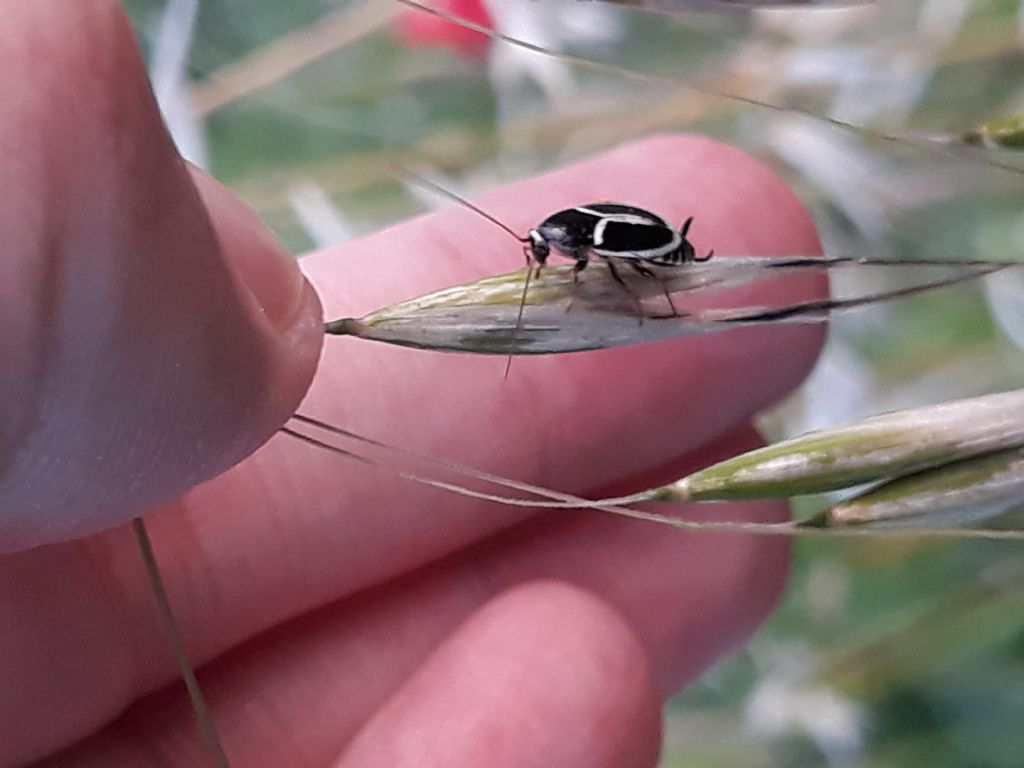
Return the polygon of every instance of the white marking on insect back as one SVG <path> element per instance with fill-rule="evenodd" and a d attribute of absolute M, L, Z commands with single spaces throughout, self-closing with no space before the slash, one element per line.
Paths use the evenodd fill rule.
<path fill-rule="evenodd" d="M 651 215 L 632 214 L 621 212 L 602 212 L 582 206 L 578 206 L 573 210 L 599 219 L 597 227 L 607 221 L 613 221 L 618 223 L 631 224 L 645 226 L 654 226 L 670 228 L 662 220 Z"/>
<path fill-rule="evenodd" d="M 578 206 L 573 209 L 574 210 L 584 214 L 596 217 L 599 219 L 603 219 L 610 214 L 600 212 L 583 206 Z"/>

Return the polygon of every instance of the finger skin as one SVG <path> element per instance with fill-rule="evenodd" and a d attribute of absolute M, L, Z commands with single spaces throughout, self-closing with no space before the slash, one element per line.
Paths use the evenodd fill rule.
<path fill-rule="evenodd" d="M 642 689 L 666 697 L 726 652 L 740 644 L 765 617 L 783 589 L 790 551 L 786 539 L 773 539 L 770 547 L 757 537 L 676 531 L 640 522 L 578 512 L 542 515 L 442 560 L 286 624 L 213 661 L 201 671 L 202 683 L 227 752 L 235 763 L 254 768 L 327 765 L 355 736 L 382 749 L 396 748 L 374 723 L 384 716 L 392 699 L 420 672 L 425 659 L 459 633 L 459 626 L 502 596 L 535 582 L 570 584 L 601 599 L 618 619 L 601 621 L 611 630 L 623 623 L 648 659 Z M 203 753 L 191 711 L 176 685 L 138 704 L 98 734 L 45 765 L 49 768 L 148 768 L 194 765 Z M 586 625 L 539 620 L 521 628 L 540 632 L 552 650 L 592 643 L 598 655 L 609 638 L 627 651 L 633 643 L 618 643 L 621 633 L 599 638 Z M 786 518 L 787 506 L 780 501 L 751 504 L 721 504 L 686 512 L 696 519 L 775 522 Z M 642 745 L 650 735 L 645 717 L 629 722 L 629 706 L 639 704 L 638 689 L 622 688 L 622 680 L 611 671 L 603 683 L 620 696 L 624 719 L 618 737 Z M 754 431 L 745 427 L 701 450 L 703 460 L 713 460 L 761 445 Z M 694 465 L 674 464 L 649 477 L 655 483 L 692 469 Z M 515 637 L 499 651 L 526 665 Z M 550 711 L 551 727 L 574 728 L 579 717 L 560 718 Z M 408 696 L 400 712 L 420 709 Z M 463 674 L 453 665 L 441 667 L 456 679 Z M 538 675 L 552 677 L 541 657 Z"/>
<path fill-rule="evenodd" d="M 754 329 L 596 353 L 517 360 L 509 382 L 502 381 L 503 361 L 497 358 L 424 353 L 348 339 L 332 339 L 302 411 L 397 445 L 570 492 L 620 485 L 672 462 L 737 426 L 796 385 L 813 364 L 822 336 L 820 328 L 792 326 Z M 249 461 L 192 494 L 182 506 L 152 519 L 172 580 L 209 585 L 218 601 L 186 600 L 198 658 L 207 658 L 263 628 L 424 565 L 515 523 L 526 511 L 483 508 L 477 501 L 419 487 L 280 437 Z M 663 137 L 637 142 L 548 175 L 511 185 L 482 200 L 514 226 L 537 217 L 523 203 L 550 212 L 574 199 L 621 199 L 660 211 L 674 220 L 691 211 L 701 225 L 698 249 L 721 246 L 723 253 L 811 253 L 820 248 L 807 215 L 781 182 L 750 157 L 717 143 L 691 137 Z M 493 270 L 495 259 L 519 259 L 518 244 L 465 210 L 447 209 L 304 261 L 327 306 L 361 311 Z M 794 300 L 822 291 L 817 281 L 794 280 L 768 288 Z M 699 173 L 704 189 L 685 184 Z M 220 551 L 232 553 L 232 562 L 218 562 Z M 203 541 L 203 557 L 196 557 L 195 541 Z"/>
<path fill-rule="evenodd" d="M 336 764 L 340 768 L 380 766 L 450 767 L 487 765 L 504 768 L 559 765 L 565 768 L 641 768 L 656 764 L 660 737 L 660 700 L 649 681 L 645 651 L 618 615 L 586 593 L 555 582 L 535 582 L 513 589 L 485 605 L 453 633 L 364 727 Z"/>
<path fill-rule="evenodd" d="M 386 442 L 562 490 L 581 492 L 624 483 L 682 456 L 742 423 L 795 386 L 812 366 L 823 334 L 819 328 L 791 326 L 753 329 L 594 353 L 517 360 L 506 383 L 501 358 L 425 353 L 347 339 L 331 339 L 303 411 Z M 188 512 L 193 531 L 212 549 L 237 550 L 243 536 L 248 563 L 275 564 L 281 571 L 255 603 L 246 586 L 223 593 L 237 628 L 278 621 L 302 603 L 307 609 L 421 566 L 516 522 L 525 512 L 513 510 L 482 511 L 478 502 L 414 486 L 310 448 L 297 449 L 282 436 L 241 467 L 189 497 Z M 619 199 L 648 207 L 679 221 L 688 211 L 696 217 L 692 232 L 699 250 L 720 246 L 722 253 L 814 253 L 820 248 L 807 215 L 780 181 L 748 156 L 717 143 L 691 137 L 661 137 L 628 145 L 548 175 L 514 184 L 482 199 L 481 203 L 520 230 L 546 212 L 580 199 Z M 514 264 L 521 254 L 505 233 L 463 209 L 450 208 L 304 261 L 331 315 L 359 312 L 478 275 Z M 216 562 L 201 564 L 192 559 L 181 567 L 220 586 L 235 581 Z M 794 300 L 822 291 L 817 281 L 794 280 L 770 289 Z M 226 640 L 220 635 L 198 640 L 205 656 Z M 224 615 L 195 616 L 197 626 L 219 624 Z M 344 573 L 337 573 L 336 556 L 345 552 Z"/>
<path fill-rule="evenodd" d="M 315 367 L 321 339 L 318 301 L 288 257 L 252 214 L 206 179 L 197 183 L 174 149 L 161 122 L 127 22 L 114 2 L 44 0 L 30 3 L 4 2 L 0 55 L 0 101 L 5 105 L 0 137 L 4 171 L 0 184 L 0 229 L 4 234 L 4 257 L 0 262 L 0 392 L 4 405 L 0 428 L 0 553 L 70 539 L 121 524 L 234 465 L 269 437 L 300 401 Z"/>
<path fill-rule="evenodd" d="M 390 661 L 416 663 L 481 603 L 470 598 L 480 574 L 505 573 L 500 586 L 549 572 L 573 541 L 571 562 L 599 569 L 607 561 L 617 565 L 593 591 L 623 589 L 615 604 L 647 646 L 658 687 L 666 691 L 744 636 L 776 599 L 787 552 L 784 541 L 758 540 L 704 550 L 683 535 L 639 541 L 622 535 L 598 514 L 566 517 L 580 527 L 538 542 L 512 527 L 527 514 L 423 489 L 360 465 L 347 464 L 282 437 L 275 439 L 242 464 L 150 517 L 157 552 L 187 643 L 197 663 L 229 656 L 238 645 L 346 598 L 357 601 L 356 619 L 376 608 L 371 590 L 464 553 L 469 567 L 452 576 L 467 587 L 433 624 L 403 603 L 410 626 L 425 622 L 424 644 L 398 648 Z M 502 360 L 414 352 L 347 340 L 332 340 L 304 410 L 380 439 L 569 491 L 635 487 L 636 479 L 681 466 L 682 457 L 733 429 L 800 382 L 816 356 L 822 333 L 815 328 L 762 328 L 591 354 L 516 361 L 510 381 L 502 382 Z M 1 743 L 9 744 L 8 765 L 54 752 L 106 724 L 133 701 L 176 679 L 154 619 L 130 535 L 117 530 L 88 540 L 0 558 L 0 582 L 11 621 L 0 622 Z M 677 222 L 695 215 L 691 238 L 701 253 L 713 246 L 718 253 L 814 253 L 819 247 L 807 214 L 783 184 L 756 161 L 723 145 L 692 137 L 656 137 L 499 190 L 477 202 L 521 231 L 556 209 L 592 199 L 615 199 L 653 209 Z M 462 209 L 452 208 L 305 260 L 331 314 L 355 314 L 458 281 L 517 267 L 522 253 L 507 235 Z M 124 425 L 111 419 L 82 422 L 94 445 L 118 444 Z M 467 548 L 507 530 L 510 549 L 481 562 Z M 824 286 L 813 281 L 792 281 L 769 288 L 792 300 L 819 295 Z M 225 251 L 242 235 L 217 223 L 228 214 L 208 202 Z M 704 622 L 686 655 L 672 649 L 691 622 Z M 119 409 L 143 409 L 137 386 L 122 393 Z M 130 474 L 109 480 L 117 494 L 132 491 Z M 240 355 L 252 333 L 238 331 L 231 355 Z M 776 519 L 782 507 L 770 505 L 747 512 Z M 675 611 L 686 618 L 687 624 L 651 622 Z M 363 697 L 370 704 L 389 690 L 378 684 Z M 157 335 L 163 345 L 180 355 L 178 340 Z M 748 600 L 738 594 L 764 583 Z M 700 591 L 679 590 L 678 584 L 698 584 Z M 144 433 L 150 439 L 166 439 L 158 430 Z M 206 342 L 197 331 L 186 342 Z"/>
<path fill-rule="evenodd" d="M 814 329 L 792 327 L 750 330 L 592 354 L 518 361 L 508 383 L 501 381 L 502 360 L 422 353 L 342 340 L 328 349 L 303 410 L 381 439 L 571 491 L 620 486 L 674 462 L 733 427 L 798 383 L 816 356 L 821 334 Z M 424 489 L 279 437 L 247 461 L 150 518 L 150 526 L 176 613 L 194 660 L 200 664 L 282 623 L 434 561 L 514 524 L 523 514 Z M 12 612 L 22 622 L 0 625 L 0 656 L 15 664 L 0 695 L 0 710 L 12 713 L 0 736 L 12 745 L 9 754 L 40 755 L 98 728 L 134 699 L 175 679 L 176 673 L 155 623 L 131 536 L 119 531 L 81 543 L 0 563 L 0 583 L 10 585 Z M 628 145 L 568 168 L 497 191 L 481 202 L 516 226 L 539 217 L 523 203 L 549 212 L 579 199 L 613 198 L 644 205 L 676 219 L 693 213 L 695 246 L 750 253 L 808 253 L 819 248 L 807 215 L 781 182 L 756 162 L 729 147 L 690 137 L 661 137 Z M 518 247 L 463 210 L 448 209 L 305 261 L 328 305 L 351 314 L 495 269 L 495 259 L 518 260 Z M 77 675 L 62 677 L 57 688 L 39 688 L 37 671 L 60 668 L 66 658 L 77 659 Z M 748 575 L 749 549 L 718 560 L 703 578 L 712 580 L 721 569 Z M 821 292 L 821 285 L 792 282 L 781 289 L 794 299 Z M 763 616 L 774 595 L 732 622 L 750 626 L 746 614 Z M 780 542 L 757 542 L 754 552 L 778 553 Z M 650 558 L 636 551 L 652 569 L 679 553 Z M 578 555 L 601 562 L 608 553 L 587 548 Z M 704 187 L 695 191 L 691 182 L 699 170 Z M 53 696 L 69 704 L 54 712 Z"/>

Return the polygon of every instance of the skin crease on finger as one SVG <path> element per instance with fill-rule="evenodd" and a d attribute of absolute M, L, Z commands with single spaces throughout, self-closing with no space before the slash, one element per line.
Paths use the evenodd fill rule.
<path fill-rule="evenodd" d="M 822 333 L 814 328 L 761 329 L 585 355 L 516 361 L 509 383 L 501 381 L 502 360 L 421 353 L 334 339 L 303 410 L 387 441 L 575 492 L 628 485 L 733 429 L 798 383 L 815 357 Z M 431 492 L 281 438 L 226 474 L 153 516 L 154 539 L 186 641 L 198 662 L 215 658 L 285 622 L 434 562 L 509 527 L 525 514 Z M 70 230 L 64 217 L 53 230 L 106 255 L 166 250 L 167 268 L 145 276 L 146 289 L 125 311 L 164 297 L 160 287 L 176 286 L 190 317 L 236 293 L 234 280 L 202 263 L 203 280 L 182 280 L 192 261 L 216 246 L 249 254 L 260 243 L 225 191 L 201 181 L 198 191 L 166 143 L 148 95 L 126 73 L 142 69 L 125 50 L 127 30 L 111 2 L 5 4 L 5 24 L 28 23 L 26 35 L 2 36 L 0 57 L 15 60 L 24 53 L 10 38 L 32 41 L 41 24 L 61 19 L 38 44 L 71 58 L 78 41 L 113 58 L 109 78 L 91 75 L 59 104 L 9 100 L 25 117 L 22 140 L 0 146 L 5 157 L 46 132 L 69 126 L 67 153 L 48 158 L 43 177 L 55 191 L 49 203 L 108 201 L 110 186 L 151 201 L 138 210 L 175 215 L 127 219 L 143 225 L 114 247 L 98 225 L 111 207 L 86 208 L 94 227 Z M 0 692 L 0 765 L 16 765 L 84 738 L 139 697 L 174 680 L 176 673 L 155 623 L 131 537 L 118 530 L 98 537 L 0 558 L 2 688 Z M 819 250 L 812 224 L 786 187 L 757 162 L 730 148 L 694 137 L 659 137 L 631 144 L 560 171 L 498 190 L 477 202 L 521 232 L 560 207 L 594 199 L 616 199 L 651 208 L 678 222 L 692 213 L 697 249 L 721 253 L 810 254 Z M 331 311 L 350 315 L 458 281 L 520 266 L 519 244 L 463 209 L 453 208 L 311 258 L 305 264 Z M 183 379 L 162 380 L 175 397 L 209 376 L 224 376 L 237 396 L 238 374 L 273 368 L 281 378 L 270 410 L 283 420 L 307 374 L 317 346 L 307 343 L 305 372 L 288 368 L 285 352 L 254 352 L 252 323 L 238 317 L 228 323 L 211 368 L 196 374 L 189 346 L 203 342 L 212 326 L 197 321 L 188 332 L 177 329 L 181 307 L 157 303 L 163 310 L 118 342 L 147 341 L 146 373 L 169 366 Z M 153 386 L 130 386 L 132 366 L 114 355 L 109 369 L 118 419 L 71 416 L 57 435 L 66 443 L 85 437 L 91 448 L 169 439 L 164 430 L 138 428 L 157 408 Z M 637 597 L 672 573 L 680 552 L 631 544 L 620 535 L 571 553 L 582 560 L 644 563 L 620 612 L 645 616 Z M 734 539 L 716 546 L 704 580 L 729 572 L 728 589 L 747 588 L 764 558 L 777 558 L 785 544 Z M 736 644 L 775 597 L 771 590 L 733 617 L 718 612 L 703 630 L 721 648 Z M 68 73 L 82 69 L 68 57 L 44 84 L 47 67 L 0 69 L 4 95 L 20 82 L 68 89 Z M 200 476 L 184 452 L 148 445 L 154 461 L 177 479 Z M 125 347 L 72 336 L 64 345 L 79 361 L 106 360 Z M 655 661 L 665 665 L 675 627 L 655 633 L 638 630 Z M 132 472 L 98 480 L 110 504 L 136 490 Z M 116 105 L 117 127 L 87 124 L 88 103 Z M 774 289 L 790 299 L 820 295 L 821 283 L 793 281 Z M 5 231 L 23 232 L 32 209 L 1 207 Z M 208 412 L 188 413 L 192 427 L 220 425 L 224 402 L 215 399 Z M 656 607 L 663 615 L 700 602 L 684 590 Z M 103 129 L 124 139 L 115 157 L 102 163 Z M 78 391 L 52 395 L 50 410 L 81 404 Z M 79 120 L 47 124 L 45 111 L 59 109 Z M 181 241 L 182 222 L 201 222 L 213 220 Z M 16 362 L 35 351 L 15 345 L 3 349 Z M 194 446 L 200 438 L 177 432 L 169 437 Z M 26 375 L 40 376 L 44 367 L 29 360 Z M 11 142 L 10 121 L 0 131 L 0 142 Z M 3 437 L 24 427 L 5 420 Z M 93 180 L 94 186 L 80 187 L 77 174 Z M 75 466 L 69 457 L 48 471 Z M 240 450 L 234 435 L 224 455 Z M 15 385 L 14 399 L 31 388 Z M 317 315 L 303 302 L 306 320 Z M 706 619 L 704 608 L 687 620 Z"/>

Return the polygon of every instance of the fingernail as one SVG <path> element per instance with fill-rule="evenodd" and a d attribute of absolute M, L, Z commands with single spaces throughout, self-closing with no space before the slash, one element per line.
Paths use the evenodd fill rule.
<path fill-rule="evenodd" d="M 253 242 L 243 249 L 235 247 L 225 254 L 238 276 L 250 291 L 267 319 L 276 330 L 284 332 L 292 327 L 308 295 L 304 278 L 293 255 L 261 224 L 251 230 Z"/>
<path fill-rule="evenodd" d="M 250 292 L 260 310 L 275 329 L 281 332 L 289 330 L 297 319 L 310 293 L 295 258 L 272 233 L 255 213 L 223 186 L 200 171 L 193 169 L 193 177 L 218 235 L 224 257 L 237 276 Z"/>

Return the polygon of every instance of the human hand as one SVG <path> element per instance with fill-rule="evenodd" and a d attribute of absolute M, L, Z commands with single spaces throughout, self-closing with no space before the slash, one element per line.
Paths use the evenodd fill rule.
<path fill-rule="evenodd" d="M 321 341 L 319 306 L 268 236 L 230 194 L 181 165 L 164 136 L 125 22 L 111 1 L 6 3 L 0 46 L 0 157 L 6 159 L 0 221 L 5 243 L 0 361 L 7 414 L 0 435 L 0 551 L 44 541 L 65 542 L 0 556 L 0 765 L 202 765 L 205 760 L 166 640 L 160 632 L 131 534 L 123 527 L 85 536 L 161 504 L 147 519 L 176 614 L 233 765 L 649 765 L 656 759 L 661 701 L 752 631 L 774 605 L 785 578 L 789 548 L 784 538 L 682 533 L 589 511 L 530 514 L 425 489 L 280 436 L 215 480 L 187 489 L 240 459 L 286 419 L 305 388 Z M 748 419 L 800 381 L 818 352 L 819 329 L 757 329 L 581 355 L 517 360 L 506 383 L 501 359 L 416 352 L 349 339 L 331 340 L 302 411 L 375 438 L 551 487 L 588 495 L 630 491 L 758 443 Z M 735 150 L 696 138 L 668 137 L 639 142 L 556 173 L 505 187 L 478 202 L 519 231 L 581 198 L 626 200 L 678 219 L 696 215 L 691 237 L 701 252 L 805 254 L 818 249 L 813 227 L 794 197 L 763 167 Z M 331 314 L 358 314 L 401 298 L 518 265 L 521 255 L 508 236 L 466 210 L 454 207 L 309 258 L 303 263 Z M 784 503 L 719 504 L 700 514 L 717 519 L 775 521 L 786 516 Z M 798 280 L 773 289 L 801 298 L 822 286 Z"/>

